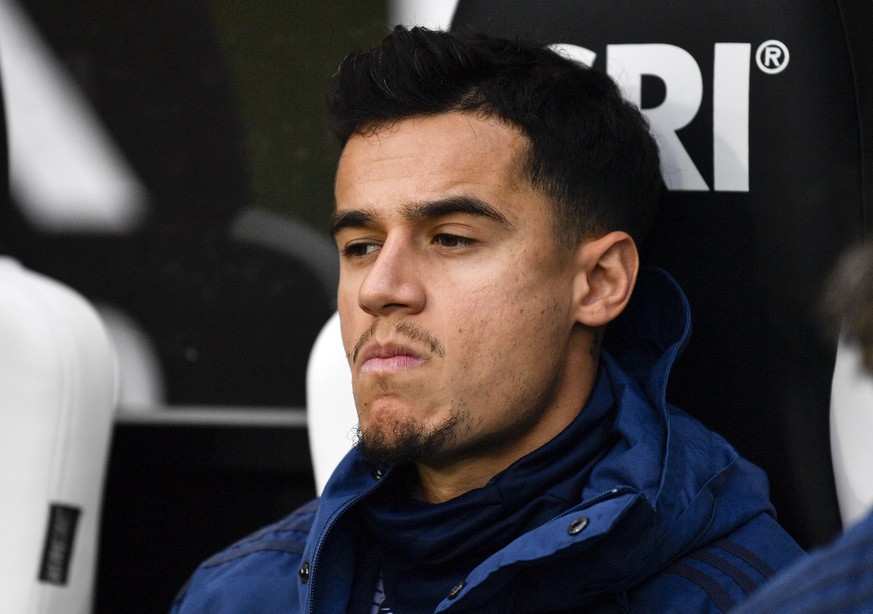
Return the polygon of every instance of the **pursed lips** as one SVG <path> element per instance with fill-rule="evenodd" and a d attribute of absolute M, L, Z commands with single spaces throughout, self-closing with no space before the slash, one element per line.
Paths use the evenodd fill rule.
<path fill-rule="evenodd" d="M 419 366 L 427 361 L 422 356 L 403 344 L 373 344 L 365 348 L 361 356 L 359 372 L 364 373 L 380 371 L 399 371 Z"/>

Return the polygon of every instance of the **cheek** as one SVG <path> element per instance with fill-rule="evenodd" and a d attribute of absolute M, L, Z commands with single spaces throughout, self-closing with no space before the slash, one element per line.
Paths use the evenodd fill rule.
<path fill-rule="evenodd" d="M 520 356 L 524 351 L 527 323 L 522 321 L 516 308 L 505 305 L 497 309 L 479 309 L 459 315 L 453 320 L 453 339 L 457 360 L 454 366 L 451 383 L 462 386 L 469 392 L 489 393 L 496 382 L 506 378 L 510 372 L 518 369 L 523 363 Z"/>
<path fill-rule="evenodd" d="M 477 396 L 498 394 L 502 397 L 514 395 L 513 390 L 538 385 L 531 382 L 546 379 L 564 354 L 568 336 L 572 327 L 568 300 L 559 293 L 544 293 L 542 284 L 521 284 L 511 289 L 505 286 L 499 297 L 493 297 L 462 314 L 455 314 L 455 330 L 457 347 L 462 348 L 463 360 L 459 361 L 457 377 L 468 381 L 467 390 Z"/>
<path fill-rule="evenodd" d="M 343 346 L 347 359 L 351 360 L 350 353 L 361 336 L 364 331 L 364 324 L 362 321 L 362 314 L 358 308 L 356 300 L 352 300 L 340 294 L 338 296 L 338 311 L 340 315 L 340 323 L 341 335 Z"/>

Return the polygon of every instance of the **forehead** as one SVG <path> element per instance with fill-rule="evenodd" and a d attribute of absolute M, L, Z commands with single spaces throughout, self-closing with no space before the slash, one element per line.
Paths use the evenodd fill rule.
<path fill-rule="evenodd" d="M 349 139 L 340 158 L 336 179 L 337 210 L 365 207 L 369 208 L 439 199 L 454 195 L 471 194 L 498 205 L 510 195 L 532 191 L 524 171 L 528 141 L 518 130 L 499 120 L 470 113 L 452 113 L 406 119 L 371 134 L 356 134 Z"/>

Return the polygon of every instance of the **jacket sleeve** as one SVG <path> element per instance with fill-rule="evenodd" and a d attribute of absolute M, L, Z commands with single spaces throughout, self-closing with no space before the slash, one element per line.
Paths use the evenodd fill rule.
<path fill-rule="evenodd" d="M 760 514 L 732 533 L 684 556 L 628 594 L 629 612 L 725 613 L 748 598 L 756 589 L 793 561 L 804 555 L 803 551 L 769 514 Z"/>
<path fill-rule="evenodd" d="M 271 614 L 295 612 L 297 608 L 298 571 L 301 563 L 301 557 L 318 502 L 313 502 L 301 508 L 282 521 L 265 528 L 233 545 L 202 563 L 185 586 L 179 592 L 170 609 L 171 614 L 236 614 L 240 612 Z"/>
<path fill-rule="evenodd" d="M 832 614 L 840 612 L 873 612 L 873 512 L 832 543 L 815 551 L 808 557 L 799 561 L 768 583 L 749 600 L 740 605 L 732 614 L 794 613 L 817 614 Z"/>

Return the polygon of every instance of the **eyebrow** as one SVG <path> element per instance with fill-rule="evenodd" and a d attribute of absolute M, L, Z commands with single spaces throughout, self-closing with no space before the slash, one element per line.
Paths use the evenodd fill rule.
<path fill-rule="evenodd" d="M 408 203 L 402 209 L 402 215 L 407 221 L 418 222 L 448 216 L 454 214 L 464 214 L 491 220 L 507 228 L 512 228 L 511 224 L 504 214 L 488 203 L 472 195 L 458 195 L 432 201 Z M 369 228 L 375 226 L 377 221 L 377 216 L 371 209 L 356 209 L 334 213 L 331 220 L 330 229 L 331 236 L 335 236 L 342 230 L 348 228 Z"/>

